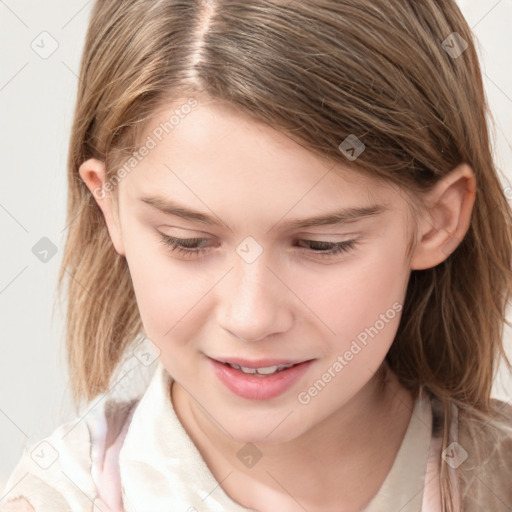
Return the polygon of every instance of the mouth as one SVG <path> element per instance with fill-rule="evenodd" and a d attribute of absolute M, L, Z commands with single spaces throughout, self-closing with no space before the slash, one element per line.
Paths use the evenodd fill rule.
<path fill-rule="evenodd" d="M 263 376 L 267 376 L 275 374 L 311 360 L 275 359 L 266 358 L 264 359 L 253 360 L 238 358 L 210 358 L 216 361 L 248 375 Z"/>
<path fill-rule="evenodd" d="M 245 374 L 253 375 L 262 377 L 272 375 L 302 363 L 293 363 L 274 365 L 260 367 L 256 366 L 242 366 L 242 365 L 225 362 L 222 363 L 236 370 L 239 370 Z"/>
<path fill-rule="evenodd" d="M 245 399 L 264 400 L 276 397 L 284 393 L 299 381 L 314 361 L 313 359 L 297 361 L 270 359 L 253 360 L 239 359 L 209 358 L 215 373 L 222 383 L 235 394 Z"/>

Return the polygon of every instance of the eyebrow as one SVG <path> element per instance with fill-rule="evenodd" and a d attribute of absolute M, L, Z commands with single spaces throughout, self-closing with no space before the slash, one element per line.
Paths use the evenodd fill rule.
<path fill-rule="evenodd" d="M 376 217 L 389 209 L 380 203 L 368 206 L 345 208 L 325 214 L 313 217 L 300 219 L 290 219 L 280 222 L 281 229 L 288 230 L 320 226 L 333 226 L 346 224 L 356 222 L 365 218 Z M 149 205 L 165 214 L 176 216 L 186 220 L 198 222 L 208 225 L 219 226 L 223 223 L 212 216 L 202 212 L 188 208 L 171 200 L 156 196 L 147 196 L 139 198 L 140 201 Z"/>

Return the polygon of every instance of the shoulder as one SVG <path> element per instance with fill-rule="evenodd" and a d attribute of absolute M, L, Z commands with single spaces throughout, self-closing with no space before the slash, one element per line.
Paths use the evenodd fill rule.
<path fill-rule="evenodd" d="M 512 509 L 512 432 L 512 406 L 508 403 L 494 399 L 492 403 L 492 413 L 486 422 L 463 413 L 459 415 L 459 444 L 462 449 L 463 459 L 458 470 L 467 511 L 486 509 L 495 511 L 508 510 Z"/>
<path fill-rule="evenodd" d="M 49 507 L 64 512 L 71 511 L 69 504 L 73 499 L 78 498 L 78 503 L 84 501 L 77 495 L 78 487 L 74 493 L 69 487 L 68 483 L 74 482 L 86 491 L 91 491 L 91 486 L 86 474 L 90 464 L 90 438 L 86 422 L 73 421 L 64 424 L 56 429 L 48 436 L 37 443 L 24 445 L 21 457 L 10 476 L 5 486 L 5 494 L 0 505 L 0 512 L 11 510 L 14 506 L 18 507 L 30 505 L 39 512 L 49 510 Z"/>
<path fill-rule="evenodd" d="M 18 498 L 11 501 L 1 508 L 2 512 L 35 512 L 35 510 L 25 498 Z"/>
<path fill-rule="evenodd" d="M 487 461 L 502 450 L 512 450 L 512 404 L 495 399 L 491 399 L 491 412 L 485 420 L 477 418 L 470 414 L 463 412 L 459 413 L 459 434 L 461 441 L 464 440 L 470 449 L 476 452 L 477 450 L 482 462 Z"/>
<path fill-rule="evenodd" d="M 50 435 L 38 442 L 24 447 L 21 457 L 8 479 L 4 490 L 5 494 L 0 502 L 0 512 L 28 511 L 47 512 L 76 512 L 89 511 L 93 501 L 98 498 L 98 487 L 95 478 L 102 477 L 96 468 L 103 468 L 103 464 L 108 455 L 112 458 L 113 451 L 109 449 L 119 441 L 120 435 L 126 429 L 130 414 L 139 400 L 121 403 L 109 400 L 100 400 L 83 415 L 56 428 Z"/>

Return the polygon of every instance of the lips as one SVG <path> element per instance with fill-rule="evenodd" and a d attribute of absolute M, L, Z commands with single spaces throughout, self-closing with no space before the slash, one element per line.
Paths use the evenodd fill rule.
<path fill-rule="evenodd" d="M 253 360 L 238 358 L 229 358 L 217 357 L 215 358 L 211 358 L 219 362 L 251 368 L 262 368 L 274 366 L 288 365 L 292 365 L 299 364 L 307 360 L 275 359 L 266 358 L 264 359 Z"/>
<path fill-rule="evenodd" d="M 313 360 L 303 361 L 293 361 L 281 359 L 267 359 L 253 360 L 226 358 L 213 359 L 209 358 L 215 373 L 221 382 L 233 393 L 243 398 L 254 400 L 264 400 L 276 397 L 291 388 L 302 376 L 306 372 Z"/>
<path fill-rule="evenodd" d="M 306 361 L 295 361 L 280 359 L 267 359 L 251 360 L 236 358 L 218 358 L 216 360 L 244 373 L 245 374 L 260 376 L 271 375 L 287 369 L 298 364 L 305 362 Z"/>

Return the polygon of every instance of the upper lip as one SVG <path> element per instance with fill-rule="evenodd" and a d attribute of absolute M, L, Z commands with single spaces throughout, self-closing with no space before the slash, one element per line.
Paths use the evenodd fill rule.
<path fill-rule="evenodd" d="M 248 368 L 263 368 L 275 366 L 297 364 L 308 361 L 310 360 L 301 360 L 279 359 L 272 359 L 268 358 L 255 360 L 252 360 L 240 358 L 229 358 L 218 357 L 216 358 L 211 358 L 219 362 L 237 365 Z"/>

